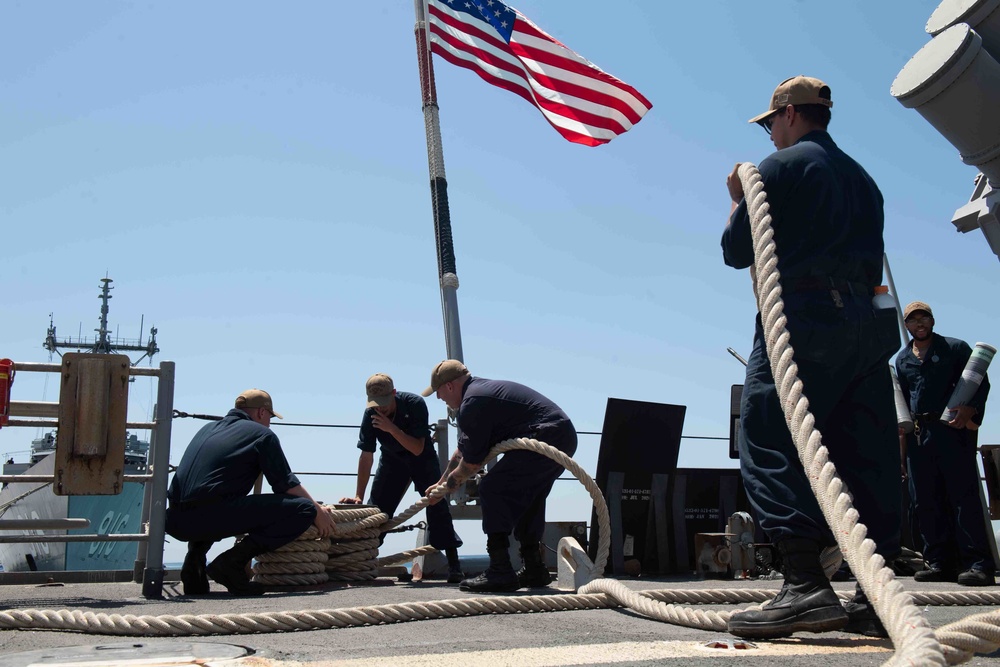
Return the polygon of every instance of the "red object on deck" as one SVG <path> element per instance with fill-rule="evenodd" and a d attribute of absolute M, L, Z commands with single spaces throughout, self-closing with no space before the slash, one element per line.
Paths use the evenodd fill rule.
<path fill-rule="evenodd" d="M 10 395 L 15 373 L 14 364 L 11 359 L 0 359 L 0 427 L 8 424 L 9 418 Z"/>

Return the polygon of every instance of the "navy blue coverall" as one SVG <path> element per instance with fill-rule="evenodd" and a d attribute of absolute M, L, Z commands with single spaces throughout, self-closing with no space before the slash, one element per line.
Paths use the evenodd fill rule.
<path fill-rule="evenodd" d="M 433 441 L 430 435 L 428 410 L 423 397 L 407 392 L 395 392 L 396 409 L 391 421 L 408 435 L 424 440 L 423 452 L 416 456 L 406 449 L 389 433 L 376 429 L 371 422 L 376 408 L 366 408 L 362 421 L 357 447 L 362 451 L 374 453 L 376 449 L 376 440 L 381 446 L 381 453 L 372 486 L 369 503 L 377 505 L 382 511 L 392 517 L 411 482 L 415 491 L 422 496 L 427 488 L 437 483 L 441 476 L 441 468 Z M 455 531 L 452 518 L 447 503 L 437 503 L 426 508 L 430 545 L 439 550 L 462 547 L 463 542 Z"/>
<path fill-rule="evenodd" d="M 539 440 L 571 456 L 576 452 L 577 436 L 574 426 L 564 411 L 549 399 L 529 387 L 513 382 L 470 377 L 463 386 L 463 395 L 456 419 L 461 433 L 457 446 L 465 463 L 481 465 L 491 448 L 502 441 L 520 437 Z M 504 454 L 482 479 L 479 488 L 484 534 L 512 534 L 522 545 L 541 542 L 544 531 L 546 499 L 564 467 L 547 457 L 527 450 L 515 450 Z"/>
<path fill-rule="evenodd" d="M 812 131 L 788 148 L 775 152 L 758 165 L 770 207 L 789 333 L 804 391 L 830 457 L 854 498 L 854 503 L 879 553 L 889 560 L 898 554 L 900 543 L 900 458 L 888 360 L 900 345 L 895 310 L 873 310 L 872 289 L 880 283 L 883 252 L 883 198 L 876 184 L 860 165 L 838 148 L 826 131 Z M 761 318 L 758 313 L 741 405 L 740 461 L 745 488 L 762 527 L 774 543 L 789 538 L 807 538 L 829 547 L 835 542 L 810 487 L 783 415 L 766 350 Z M 721 239 L 725 264 L 742 270 L 754 262 L 748 207 L 744 198 L 735 210 Z"/>
<path fill-rule="evenodd" d="M 916 424 L 916 433 L 908 438 L 906 450 L 912 497 L 923 544 L 923 558 L 932 567 L 948 571 L 976 569 L 992 574 L 995 569 L 986 531 L 984 514 L 978 486 L 980 482 L 976 458 L 976 439 L 974 433 L 966 429 L 955 429 L 940 420 L 948 401 L 973 350 L 966 342 L 932 333 L 931 344 L 923 361 L 917 358 L 909 346 L 897 356 L 896 367 L 900 385 Z M 973 421 L 981 425 L 990 385 L 988 377 L 984 376 L 982 383 L 969 405 L 978 409 Z"/>
<path fill-rule="evenodd" d="M 197 433 L 186 449 L 168 490 L 169 505 L 166 512 L 166 532 L 176 539 L 189 542 L 212 542 L 245 533 L 267 550 L 274 550 L 294 540 L 313 524 L 317 510 L 312 500 L 285 493 L 301 483 L 289 467 L 278 438 L 270 429 L 251 420 L 245 412 L 234 408 L 221 420 L 207 424 Z M 274 493 L 249 495 L 260 473 L 264 474 Z"/>

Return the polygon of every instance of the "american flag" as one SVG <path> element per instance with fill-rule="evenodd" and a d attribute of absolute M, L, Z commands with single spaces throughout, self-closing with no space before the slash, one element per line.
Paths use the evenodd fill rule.
<path fill-rule="evenodd" d="M 520 95 L 539 109 L 549 123 L 567 140 L 591 146 L 600 145 L 629 130 L 653 106 L 636 89 L 602 70 L 543 31 L 518 11 L 498 0 L 427 0 L 430 50 L 453 64 L 472 70 L 487 82 Z"/>

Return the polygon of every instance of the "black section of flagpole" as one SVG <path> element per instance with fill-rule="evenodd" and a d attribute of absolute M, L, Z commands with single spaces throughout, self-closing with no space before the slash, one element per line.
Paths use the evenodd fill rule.
<path fill-rule="evenodd" d="M 440 276 L 450 273 L 457 275 L 455 255 L 453 242 L 447 193 L 447 182 L 445 178 L 434 178 L 431 182 L 432 203 L 434 211 L 435 228 L 438 247 L 438 257 Z"/>

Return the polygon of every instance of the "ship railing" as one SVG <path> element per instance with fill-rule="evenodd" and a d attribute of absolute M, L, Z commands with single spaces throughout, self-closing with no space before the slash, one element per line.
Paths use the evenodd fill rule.
<path fill-rule="evenodd" d="M 170 444 L 173 413 L 175 362 L 163 361 L 156 367 L 147 368 L 128 366 L 129 376 L 157 377 L 157 399 L 154 420 L 150 422 L 125 422 L 125 429 L 150 430 L 149 461 L 150 474 L 122 475 L 122 481 L 144 484 L 141 524 L 143 532 L 137 533 L 56 535 L 43 534 L 0 535 L 1 543 L 138 542 L 138 551 L 130 579 L 136 583 L 142 583 L 144 597 L 158 599 L 163 597 L 162 591 L 164 575 L 163 559 L 167 481 L 169 470 Z M 60 402 L 10 400 L 7 427 L 59 428 Z M 89 527 L 89 520 L 77 518 L 37 520 L 0 520 L 0 530 L 77 530 Z M 0 576 L 5 579 L 18 575 L 11 580 L 22 583 L 77 580 L 71 573 L 47 571 L 24 573 L 5 573 Z M 38 372 L 63 373 L 63 364 L 14 362 L 16 372 Z M 0 482 L 56 484 L 54 475 L 0 475 Z M 88 581 L 105 580 L 119 581 L 118 572 L 91 572 L 86 573 Z M 86 409 L 94 411 L 107 410 L 108 405 L 87 405 Z"/>

